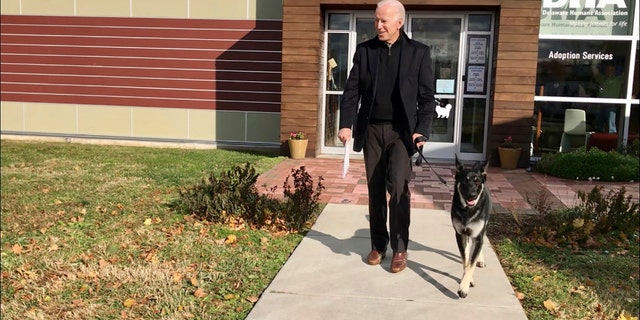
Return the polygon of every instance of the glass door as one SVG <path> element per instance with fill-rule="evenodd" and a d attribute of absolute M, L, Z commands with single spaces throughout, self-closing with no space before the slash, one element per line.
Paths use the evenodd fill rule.
<path fill-rule="evenodd" d="M 487 127 L 489 112 L 492 46 L 493 42 L 493 13 L 467 12 L 434 13 L 426 12 L 414 12 L 407 15 L 405 27 L 408 36 L 431 47 L 431 51 L 435 78 L 435 96 L 440 102 L 434 115 L 431 138 L 424 151 L 427 158 L 452 159 L 456 153 L 463 160 L 484 160 Z M 354 11 L 349 12 L 338 11 L 327 14 L 325 37 L 324 102 L 321 131 L 321 153 L 338 155 L 344 152 L 342 143 L 337 139 L 340 97 L 352 64 L 351 60 L 357 44 L 376 36 L 372 12 Z"/>
<path fill-rule="evenodd" d="M 436 107 L 436 111 L 434 115 L 430 140 L 423 151 L 427 157 L 452 159 L 456 151 L 456 140 L 459 135 L 458 128 L 461 100 L 460 92 L 461 74 L 461 52 L 463 52 L 462 34 L 464 15 L 433 16 L 421 15 L 410 16 L 408 27 L 408 32 L 411 38 L 427 45 L 431 48 L 431 54 L 435 76 L 435 97 L 441 102 Z"/>

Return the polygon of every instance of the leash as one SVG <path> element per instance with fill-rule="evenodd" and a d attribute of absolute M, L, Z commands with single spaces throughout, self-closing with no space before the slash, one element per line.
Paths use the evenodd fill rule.
<path fill-rule="evenodd" d="M 423 147 L 422 146 L 418 148 L 419 152 L 418 151 L 419 156 L 416 160 L 416 166 L 421 166 L 423 160 L 427 165 L 428 165 L 431 170 L 437 177 L 442 184 L 447 185 L 447 182 L 436 172 L 432 166 L 424 156 L 422 152 L 423 151 Z M 420 142 L 425 142 L 429 140 L 426 137 L 422 136 L 415 138 L 414 142 L 416 145 Z"/>

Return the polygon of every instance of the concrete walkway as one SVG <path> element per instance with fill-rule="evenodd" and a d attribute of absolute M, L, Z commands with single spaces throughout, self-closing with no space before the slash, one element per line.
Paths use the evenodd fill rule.
<path fill-rule="evenodd" d="M 426 167 L 413 167 L 414 177 L 410 183 L 412 211 L 407 269 L 397 274 L 390 273 L 390 250 L 381 266 L 368 266 L 365 261 L 370 248 L 367 215 L 367 192 L 363 160 L 353 158 L 346 178 L 341 177 L 342 159 L 309 158 L 300 160 L 287 159 L 260 176 L 257 185 L 261 187 L 279 186 L 275 196 L 282 193 L 282 184 L 293 170 L 304 166 L 316 185 L 321 176 L 324 187 L 320 202 L 328 203 L 310 232 L 304 238 L 248 315 L 247 320 L 282 319 L 402 319 L 466 319 L 527 319 L 525 314 L 490 244 L 486 240 L 485 257 L 487 268 L 477 268 L 474 276 L 476 287 L 471 288 L 467 299 L 459 299 L 456 293 L 462 273 L 462 267 L 449 215 L 451 198 L 453 193 L 453 164 L 433 163 L 433 169 L 447 181 L 446 185 L 440 183 L 432 170 Z M 636 202 L 639 198 L 638 183 L 613 183 L 567 180 L 529 172 L 523 169 L 511 170 L 489 167 L 488 180 L 496 215 L 514 210 L 523 213 L 536 213 L 530 203 L 544 194 L 547 202 L 554 208 L 575 206 L 577 202 L 577 192 L 590 190 L 596 185 L 603 186 L 605 191 L 625 188 Z"/>
<path fill-rule="evenodd" d="M 390 250 L 380 266 L 370 266 L 365 262 L 370 246 L 366 206 L 349 204 L 328 204 L 312 228 L 262 295 L 248 316 L 247 320 L 282 319 L 401 319 L 405 320 L 416 319 L 527 319 L 523 310 L 490 244 L 486 241 L 484 253 L 487 267 L 477 269 L 474 277 L 476 286 L 472 287 L 466 299 L 460 299 L 456 294 L 462 271 L 462 267 L 451 224 L 449 213 L 443 210 L 427 209 L 412 209 L 412 217 L 407 269 L 397 274 L 390 273 Z"/>

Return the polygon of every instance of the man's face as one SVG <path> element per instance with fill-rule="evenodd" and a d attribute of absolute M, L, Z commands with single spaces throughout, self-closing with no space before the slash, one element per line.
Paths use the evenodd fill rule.
<path fill-rule="evenodd" d="M 375 25 L 379 40 L 386 42 L 394 42 L 398 39 L 399 35 L 399 31 L 402 26 L 404 17 L 400 17 L 396 9 L 393 6 L 388 5 L 381 7 L 376 9 L 375 20 Z"/>
<path fill-rule="evenodd" d="M 605 76 L 609 78 L 614 77 L 616 73 L 616 69 L 615 66 L 611 65 L 608 65 L 605 69 Z"/>

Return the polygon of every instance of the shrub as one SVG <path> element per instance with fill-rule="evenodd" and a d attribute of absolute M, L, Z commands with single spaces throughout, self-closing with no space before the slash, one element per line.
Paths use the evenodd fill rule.
<path fill-rule="evenodd" d="M 541 216 L 540 223 L 529 230 L 529 234 L 535 237 L 541 237 L 548 243 L 567 244 L 585 246 L 596 246 L 601 242 L 615 241 L 617 243 L 626 242 L 630 239 L 638 236 L 640 223 L 639 204 L 632 201 L 632 196 L 626 196 L 626 189 L 623 187 L 618 190 L 611 190 L 605 195 L 602 186 L 595 186 L 588 194 L 579 190 L 578 195 L 580 203 L 575 207 L 552 211 Z"/>
<path fill-rule="evenodd" d="M 536 165 L 536 170 L 550 175 L 568 179 L 612 181 L 637 181 L 640 176 L 639 168 L 640 164 L 638 157 L 628 154 L 622 154 L 615 151 L 605 152 L 593 147 L 588 152 L 583 148 L 576 151 L 567 153 L 545 154 Z"/>
<path fill-rule="evenodd" d="M 313 181 L 310 175 L 305 171 L 305 167 L 302 166 L 298 169 L 292 169 L 291 175 L 287 177 L 283 185 L 284 191 L 285 201 L 283 205 L 283 209 L 285 226 L 293 230 L 299 230 L 303 228 L 307 222 L 315 218 L 319 208 L 318 200 L 324 187 L 322 184 L 323 177 L 320 177 L 316 188 L 313 187 Z M 288 181 L 291 176 L 293 176 L 293 190 Z"/>
<path fill-rule="evenodd" d="M 261 218 L 255 214 L 260 202 L 262 200 L 255 187 L 255 183 L 258 177 L 254 168 L 247 163 L 244 167 L 237 166 L 223 173 L 218 177 L 213 173 L 199 183 L 193 186 L 185 188 L 179 191 L 179 200 L 175 203 L 175 207 L 181 211 L 190 213 L 215 223 L 227 222 L 230 217 L 241 217 L 251 223 L 262 223 Z"/>
<path fill-rule="evenodd" d="M 280 230 L 301 231 L 311 219 L 317 216 L 319 209 L 318 199 L 323 188 L 321 176 L 316 189 L 313 185 L 313 180 L 303 167 L 292 171 L 294 184 L 292 188 L 289 184 L 290 175 L 284 181 L 284 201 L 259 193 L 255 185 L 259 175 L 248 162 L 244 167 L 236 166 L 217 177 L 213 172 L 207 178 L 192 186 L 179 189 L 179 198 L 172 203 L 173 208 L 178 212 L 194 215 L 199 218 L 216 223 L 247 223 L 256 228 L 268 228 Z M 269 189 L 274 192 L 276 187 Z"/>

